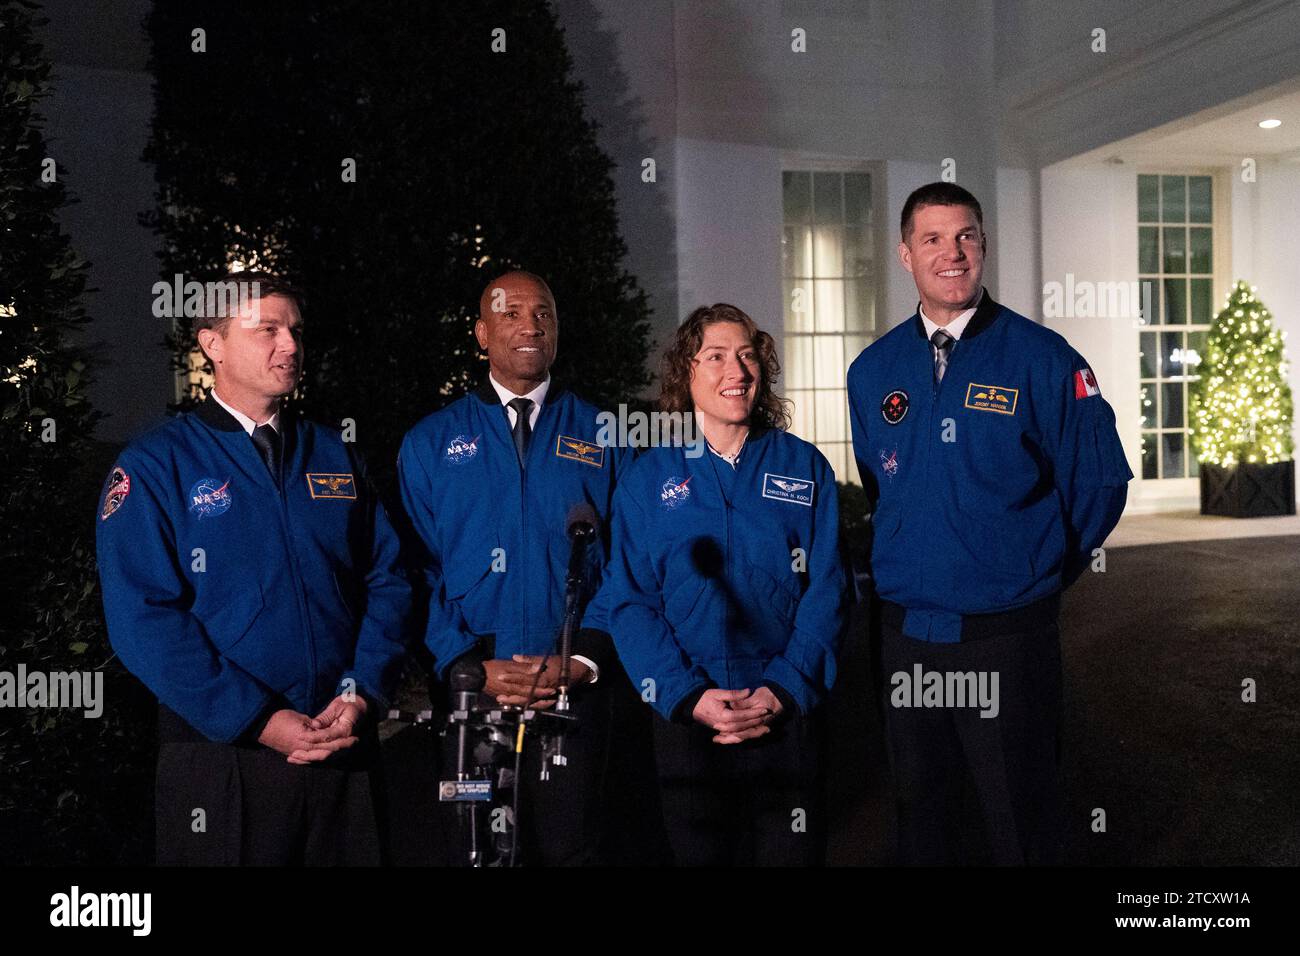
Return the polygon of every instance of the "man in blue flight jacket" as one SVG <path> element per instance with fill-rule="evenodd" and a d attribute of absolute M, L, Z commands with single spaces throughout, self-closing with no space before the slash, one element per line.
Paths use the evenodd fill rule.
<path fill-rule="evenodd" d="M 400 570 L 397 539 L 354 451 L 336 431 L 282 413 L 281 400 L 295 390 L 302 371 L 302 320 L 297 292 L 271 276 L 242 272 L 227 278 L 251 294 L 240 303 L 196 319 L 198 341 L 214 367 L 215 385 L 195 411 L 176 417 L 129 444 L 110 471 L 96 520 L 99 569 L 109 638 L 124 663 L 160 701 L 156 810 L 157 856 L 159 864 L 379 864 L 376 726 L 399 674 L 411 590 Z"/>
<path fill-rule="evenodd" d="M 487 673 L 485 693 L 504 705 L 524 705 L 536 678 L 541 710 L 554 706 L 560 666 L 554 651 L 562 620 L 570 547 L 565 524 L 573 506 L 588 505 L 602 520 L 600 543 L 588 552 L 588 598 L 595 592 L 608 552 L 608 517 L 616 479 L 630 461 L 631 449 L 599 445 L 598 410 L 550 377 L 559 338 L 555 300 L 546 282 L 529 272 L 511 271 L 488 284 L 482 295 L 475 333 L 488 358 L 489 372 L 479 389 L 420 421 L 406 436 L 399 454 L 400 487 L 405 511 L 424 549 L 419 557 L 430 594 L 426 641 L 439 679 L 463 656 L 482 661 Z M 579 729 L 566 743 L 567 764 L 539 782 L 538 748 L 527 747 L 522 783 L 521 860 L 532 864 L 569 865 L 602 862 L 602 838 L 608 823 L 603 800 L 611 718 L 617 688 L 626 683 L 603 621 L 591 621 L 571 657 L 572 710 Z"/>
<path fill-rule="evenodd" d="M 1115 419 L 1086 361 L 1060 335 L 994 302 L 980 283 L 986 247 L 980 205 L 973 195 L 953 183 L 934 183 L 912 192 L 902 211 L 899 254 L 920 292 L 918 312 L 867 348 L 848 370 L 848 388 L 855 455 L 873 515 L 870 569 L 879 603 L 882 671 L 892 686 L 886 708 L 886 735 L 897 789 L 900 858 L 906 863 L 946 863 L 978 858 L 1004 864 L 1057 862 L 1060 850 L 1057 760 L 1061 697 L 1059 596 L 1089 564 L 1122 513 L 1130 473 L 1115 427 Z M 966 781 L 973 784 L 984 825 L 962 834 L 958 819 Z M 993 693 L 973 700 L 976 685 Z"/>

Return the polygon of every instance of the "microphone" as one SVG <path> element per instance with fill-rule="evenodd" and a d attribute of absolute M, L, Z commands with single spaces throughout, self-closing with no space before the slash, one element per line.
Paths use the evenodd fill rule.
<path fill-rule="evenodd" d="M 465 716 L 458 722 L 457 775 L 460 780 L 466 779 L 466 764 L 468 728 L 468 715 L 475 703 L 478 694 L 486 685 L 486 671 L 482 662 L 475 654 L 466 654 L 453 663 L 449 673 L 449 680 L 453 710 Z"/>
<path fill-rule="evenodd" d="M 594 507 L 585 501 L 571 506 L 566 519 L 566 535 L 571 545 L 568 579 L 570 583 L 581 579 L 585 573 L 586 550 L 596 538 L 600 524 L 600 519 Z"/>

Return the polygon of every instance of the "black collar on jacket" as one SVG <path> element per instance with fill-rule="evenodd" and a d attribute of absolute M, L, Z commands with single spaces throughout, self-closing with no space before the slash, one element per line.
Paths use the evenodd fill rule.
<path fill-rule="evenodd" d="M 986 288 L 982 288 L 982 296 L 974 314 L 962 334 L 963 340 L 980 334 L 991 326 L 1003 308 L 1000 304 L 993 300 Z M 913 317 L 914 327 L 919 337 L 928 342 L 929 338 L 926 332 L 924 323 L 920 314 L 920 302 Z"/>
<path fill-rule="evenodd" d="M 504 408 L 499 396 L 488 377 L 484 376 L 479 386 L 474 390 L 473 394 L 486 404 L 498 406 Z M 552 375 L 550 384 L 543 402 L 543 406 L 549 406 L 555 403 L 565 390 Z"/>
<path fill-rule="evenodd" d="M 210 388 L 205 394 L 204 400 L 195 407 L 192 413 L 208 426 L 219 432 L 243 432 L 244 428 L 236 418 L 212 398 Z M 280 433 L 282 445 L 282 452 L 286 461 L 293 451 L 296 443 L 296 429 L 297 416 L 282 405 L 280 409 Z"/>

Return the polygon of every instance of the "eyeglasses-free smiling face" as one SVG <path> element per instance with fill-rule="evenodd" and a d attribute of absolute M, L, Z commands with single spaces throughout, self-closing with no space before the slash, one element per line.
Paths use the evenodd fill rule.
<path fill-rule="evenodd" d="M 487 352 L 492 375 L 501 384 L 516 394 L 525 394 L 544 381 L 555 359 L 558 341 L 558 320 L 555 301 L 550 289 L 542 280 L 527 273 L 518 272 L 508 274 L 490 284 L 480 300 L 480 317 L 475 326 L 475 334 L 480 346 Z"/>
<path fill-rule="evenodd" d="M 739 322 L 719 321 L 704 326 L 700 348 L 693 359 L 690 392 L 695 411 L 706 428 L 712 422 L 724 425 L 740 425 L 749 422 L 754 406 L 761 378 L 761 364 L 757 350 Z"/>
<path fill-rule="evenodd" d="M 911 233 L 897 248 L 902 264 L 913 276 L 927 317 L 939 324 L 945 324 L 963 311 L 978 304 L 982 288 L 982 274 L 986 250 L 985 237 L 972 208 L 960 205 L 928 205 L 917 208 L 913 213 Z"/>

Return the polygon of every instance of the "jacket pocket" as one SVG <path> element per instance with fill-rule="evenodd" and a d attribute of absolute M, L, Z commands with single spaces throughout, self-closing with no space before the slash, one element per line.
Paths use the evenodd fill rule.
<path fill-rule="evenodd" d="M 194 605 L 193 613 L 203 626 L 210 641 L 223 654 L 229 652 L 249 633 L 264 607 L 264 596 L 259 582 L 251 578 L 234 589 L 216 594 L 207 594 Z"/>

